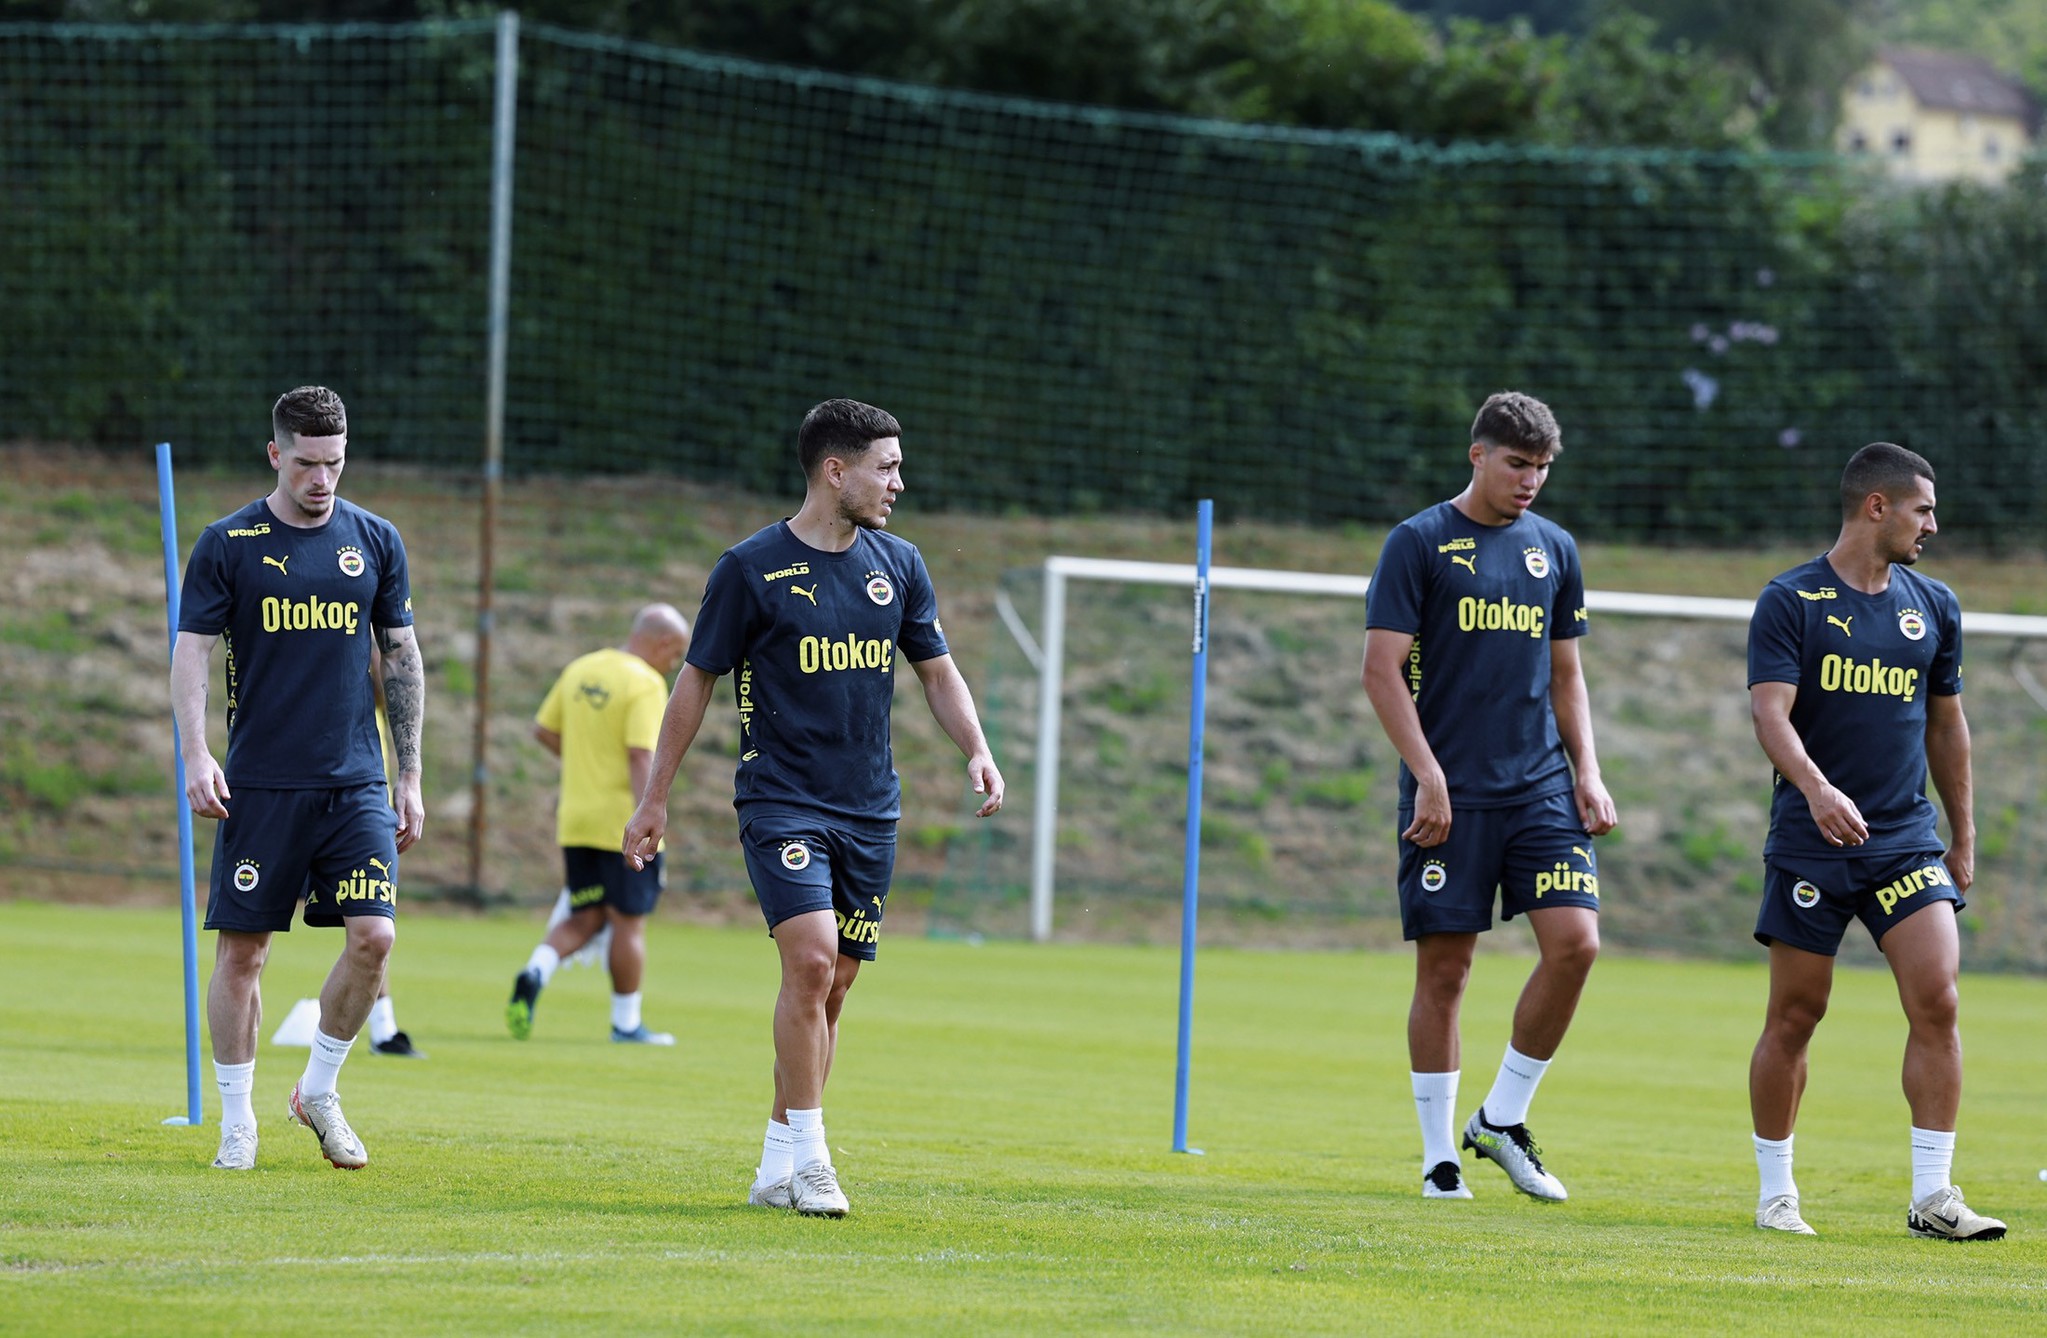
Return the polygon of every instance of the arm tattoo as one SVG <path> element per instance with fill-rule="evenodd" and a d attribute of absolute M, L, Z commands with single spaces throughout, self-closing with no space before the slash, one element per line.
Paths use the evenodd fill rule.
<path fill-rule="evenodd" d="M 424 701 L 424 664 L 411 628 L 378 628 L 377 633 L 383 654 L 386 706 L 400 772 L 417 772 L 421 770 L 421 731 Z"/>

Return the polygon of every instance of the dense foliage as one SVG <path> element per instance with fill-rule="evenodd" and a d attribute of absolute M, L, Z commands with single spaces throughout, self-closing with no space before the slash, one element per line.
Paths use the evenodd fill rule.
<path fill-rule="evenodd" d="M 523 44 L 508 458 L 512 469 L 670 469 L 772 491 L 786 479 L 783 438 L 806 403 L 834 386 L 885 403 L 947 453 L 918 484 L 934 505 L 1174 511 L 1212 494 L 1234 515 L 1385 521 L 1442 492 L 1444 453 L 1484 392 L 1514 383 L 1556 402 L 1583 467 L 1558 512 L 1612 533 L 1691 541 L 1803 532 L 1848 447 L 1890 437 L 1944 460 L 1943 504 L 1985 514 L 1996 542 L 2037 544 L 2047 484 L 2035 443 L 2047 434 L 2047 307 L 2039 280 L 2047 237 L 2038 169 L 2009 189 L 1896 194 L 1834 162 L 1720 154 L 1430 147 L 1396 137 L 1249 128 L 1034 104 L 735 64 L 530 26 Z M 119 444 L 169 437 L 205 455 L 242 452 L 250 406 L 315 375 L 346 386 L 385 455 L 472 459 L 480 431 L 489 129 L 489 24 L 414 29 L 241 31 L 169 40 L 148 31 L 0 35 L 0 192 L 11 204 L 0 242 L 0 436 Z"/>

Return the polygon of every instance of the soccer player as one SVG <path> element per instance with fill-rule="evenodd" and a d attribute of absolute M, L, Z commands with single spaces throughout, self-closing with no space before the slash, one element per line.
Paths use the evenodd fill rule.
<path fill-rule="evenodd" d="M 983 819 L 1001 809 L 1005 786 L 982 731 L 970 691 L 947 650 L 932 584 L 919 550 L 884 530 L 903 485 L 901 428 L 890 414 L 853 400 L 833 399 L 812 408 L 797 434 L 806 491 L 800 510 L 725 551 L 708 578 L 690 652 L 667 705 L 648 786 L 622 837 L 625 857 L 637 869 L 656 857 L 674 775 L 700 727 L 718 677 L 734 670 L 741 732 L 735 787 L 744 858 L 779 957 L 782 978 L 774 1013 L 774 1098 L 750 1203 L 836 1217 L 848 1212 L 823 1129 L 822 1100 L 846 996 L 864 962 L 874 959 L 893 867 L 900 787 L 892 765 L 890 715 L 898 660 L 910 662 L 934 717 L 963 754 Z"/>
<path fill-rule="evenodd" d="M 1577 640 L 1587 629 L 1581 568 L 1573 537 L 1530 510 L 1562 445 L 1550 408 L 1528 395 L 1507 391 L 1488 398 L 1472 423 L 1469 484 L 1459 494 L 1404 521 L 1389 535 L 1368 589 L 1363 683 L 1377 717 L 1401 757 L 1398 888 L 1405 937 L 1416 944 L 1416 978 L 1408 1024 L 1412 1090 L 1422 1129 L 1424 1198 L 1469 1198 L 1452 1133 L 1460 1069 L 1459 1011 L 1479 934 L 1490 929 L 1496 890 L 1502 920 L 1526 913 L 1540 956 L 1514 1011 L 1511 1039 L 1489 1094 L 1464 1127 L 1462 1147 L 1501 1166 L 1517 1189 L 1540 1200 L 1564 1201 L 1567 1189 L 1545 1166 L 1525 1120 L 1534 1094 L 1569 1025 L 1598 950 L 1598 879 L 1592 839 L 1618 822 L 1597 761 Z"/>
<path fill-rule="evenodd" d="M 2007 1226 L 1970 1208 L 1950 1180 L 1963 1071 L 1958 1024 L 1959 910 L 1972 879 L 1975 850 L 1970 737 L 1962 706 L 1962 641 L 1959 603 L 1947 586 L 1912 570 L 1927 539 L 1936 533 L 1934 470 L 1920 455 L 1890 443 L 1872 443 L 1851 456 L 1840 482 L 1842 525 L 1832 549 L 1770 581 L 1757 601 L 1748 639 L 1748 676 L 1755 733 L 1775 770 L 1763 896 L 1754 936 L 1769 948 L 1770 986 L 1764 1027 L 1752 1057 L 1749 1086 L 1760 1181 L 1757 1227 L 1815 1235 L 1802 1218 L 1793 1170 L 1793 1130 L 1807 1075 L 1807 1047 L 1829 1000 L 1835 955 L 1851 919 L 1860 919 L 1892 969 L 1907 1022 L 1902 1084 L 1911 1116 L 1909 1232 L 1948 1241 L 2001 1239 Z M 1945 808 L 1951 842 L 1943 851 L 1926 785 L 1929 773 Z"/>
<path fill-rule="evenodd" d="M 557 822 L 571 914 L 551 927 L 515 980 L 507 1012 L 507 1027 L 518 1040 L 530 1036 L 536 1000 L 563 960 L 581 949 L 609 925 L 611 929 L 608 963 L 612 980 L 611 1037 L 614 1042 L 669 1046 L 675 1036 L 647 1029 L 641 1017 L 641 985 L 645 961 L 644 926 L 664 887 L 664 856 L 657 852 L 646 868 L 629 867 L 615 843 L 643 792 L 668 693 L 666 677 L 679 666 L 689 645 L 688 621 L 669 604 L 651 604 L 638 611 L 623 647 L 601 649 L 570 662 L 547 693 L 533 724 L 536 739 L 563 762 Z"/>
<path fill-rule="evenodd" d="M 216 1168 L 244 1170 L 255 1166 L 258 1126 L 251 1099 L 260 1011 L 260 977 L 274 932 L 287 932 L 301 902 L 307 925 L 345 927 L 345 945 L 320 994 L 321 1018 L 306 1069 L 288 1098 L 291 1117 L 314 1132 L 323 1155 L 338 1169 L 360 1169 L 369 1155 L 341 1112 L 335 1079 L 376 998 L 394 938 L 398 855 L 417 841 L 423 827 L 420 749 L 425 677 L 413 629 L 405 549 L 393 524 L 336 496 L 349 442 L 345 406 L 332 389 L 308 385 L 286 392 L 274 404 L 268 459 L 278 478 L 271 494 L 206 527 L 195 544 L 184 578 L 170 688 L 193 812 L 218 821 L 205 926 L 219 933 L 207 1011 L 224 1114 Z M 228 749 L 224 770 L 207 747 L 209 655 L 219 638 L 227 641 Z M 383 680 L 399 768 L 395 788 L 386 789 L 368 669 L 373 638 L 383 657 Z"/>

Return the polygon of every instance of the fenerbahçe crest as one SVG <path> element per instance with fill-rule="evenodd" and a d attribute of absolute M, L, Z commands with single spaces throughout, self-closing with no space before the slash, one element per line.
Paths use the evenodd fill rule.
<path fill-rule="evenodd" d="M 253 891 L 260 879 L 260 867 L 257 862 L 246 860 L 237 864 L 233 874 L 233 883 L 237 890 L 244 892 Z"/>
<path fill-rule="evenodd" d="M 1792 889 L 1792 897 L 1796 905 L 1803 909 L 1810 909 L 1817 905 L 1821 896 L 1820 888 L 1808 881 L 1801 879 L 1796 882 Z"/>
<path fill-rule="evenodd" d="M 1524 564 L 1530 575 L 1538 579 L 1546 578 L 1550 570 L 1549 560 L 1546 553 L 1541 548 L 1531 547 L 1524 550 Z"/>
<path fill-rule="evenodd" d="M 804 870 L 810 864 L 811 856 L 806 844 L 800 841 L 790 841 L 783 845 L 780 856 L 783 867 L 792 872 Z"/>
<path fill-rule="evenodd" d="M 1447 869 L 1441 860 L 1431 859 L 1426 862 L 1423 868 L 1420 881 L 1424 891 L 1432 893 L 1442 890 L 1447 881 Z"/>
<path fill-rule="evenodd" d="M 866 584 L 866 594 L 875 605 L 884 607 L 892 603 L 895 593 L 892 585 L 886 576 L 880 573 L 871 573 Z"/>
<path fill-rule="evenodd" d="M 337 554 L 339 568 L 345 576 L 353 578 L 362 575 L 365 568 L 365 561 L 361 552 L 353 547 L 343 547 Z"/>
<path fill-rule="evenodd" d="M 1917 609 L 1907 608 L 1898 613 L 1898 624 L 1901 634 L 1915 642 L 1923 639 L 1927 630 L 1924 615 Z"/>

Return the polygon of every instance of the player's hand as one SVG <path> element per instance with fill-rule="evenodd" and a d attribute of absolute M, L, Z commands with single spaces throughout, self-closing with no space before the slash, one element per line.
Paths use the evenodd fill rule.
<path fill-rule="evenodd" d="M 397 815 L 396 850 L 402 854 L 418 841 L 423 833 L 424 815 L 420 776 L 416 773 L 400 772 L 394 790 L 394 805 Z"/>
<path fill-rule="evenodd" d="M 229 814 L 224 802 L 231 796 L 223 771 L 209 751 L 202 750 L 197 757 L 186 757 L 186 798 L 195 816 L 226 820 Z"/>
<path fill-rule="evenodd" d="M 1958 893 L 1965 893 L 1973 883 L 1974 873 L 1974 861 L 1973 842 L 1956 842 L 1948 849 L 1943 859 Z"/>
<path fill-rule="evenodd" d="M 1601 779 L 1595 775 L 1588 777 L 1580 777 L 1576 784 L 1576 799 L 1579 816 L 1586 832 L 1594 836 L 1604 835 L 1618 824 L 1617 809 Z"/>
<path fill-rule="evenodd" d="M 649 799 L 640 804 L 625 828 L 621 847 L 623 857 L 635 871 L 645 868 L 659 850 L 668 820 L 666 803 L 657 803 Z"/>
<path fill-rule="evenodd" d="M 976 816 L 983 818 L 989 817 L 1002 808 L 1006 790 L 1004 781 L 992 758 L 986 754 L 980 754 L 968 760 L 967 768 L 974 793 L 985 795 L 985 801 L 977 811 Z"/>
<path fill-rule="evenodd" d="M 1432 779 L 1418 781 L 1414 817 L 1402 834 L 1403 838 L 1419 847 L 1428 848 L 1442 844 L 1449 835 L 1452 819 L 1446 779 L 1439 776 Z"/>
<path fill-rule="evenodd" d="M 1866 822 L 1851 799 L 1833 786 L 1823 784 L 1815 795 L 1809 798 L 1809 807 L 1815 822 L 1824 838 L 1831 845 L 1839 847 L 1859 846 L 1867 839 L 1869 832 Z"/>

